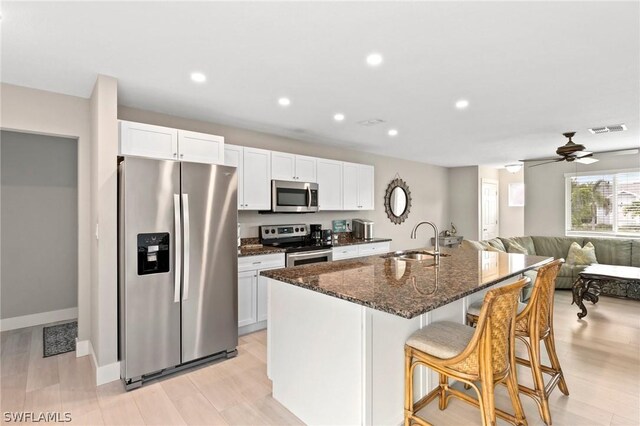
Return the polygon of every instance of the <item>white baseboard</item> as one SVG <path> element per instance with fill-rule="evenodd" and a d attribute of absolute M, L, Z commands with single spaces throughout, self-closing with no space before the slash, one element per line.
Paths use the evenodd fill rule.
<path fill-rule="evenodd" d="M 80 357 L 85 356 L 90 354 L 90 347 L 89 349 L 90 341 L 88 340 L 80 340 L 76 337 L 76 357 Z"/>
<path fill-rule="evenodd" d="M 55 322 L 74 319 L 78 318 L 78 309 L 77 307 L 71 308 L 34 314 L 2 319 L 0 321 L 0 331 L 5 331 L 23 328 Z"/>
<path fill-rule="evenodd" d="M 91 357 L 95 372 L 96 376 L 96 385 L 99 386 L 110 382 L 120 380 L 120 362 L 113 363 L 103 366 L 98 366 L 97 359 L 92 345 L 90 341 L 87 341 L 89 353 Z"/>

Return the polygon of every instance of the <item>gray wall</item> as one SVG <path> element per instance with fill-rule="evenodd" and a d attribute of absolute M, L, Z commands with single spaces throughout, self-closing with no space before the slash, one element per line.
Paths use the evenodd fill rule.
<path fill-rule="evenodd" d="M 66 138 L 2 131 L 0 135 L 1 165 L 1 305 L 0 319 L 77 307 L 78 281 L 78 215 L 77 140 Z"/>
<path fill-rule="evenodd" d="M 526 194 L 524 213 L 524 235 L 559 236 L 565 236 L 565 173 L 640 168 L 640 155 L 633 155 L 617 156 L 609 155 L 597 156 L 601 161 L 590 165 L 585 165 L 577 163 L 553 163 L 529 168 L 525 163 L 524 172 L 524 178 Z"/>
<path fill-rule="evenodd" d="M 120 106 L 118 112 L 119 119 L 141 122 L 221 135 L 225 137 L 225 143 L 280 151 L 332 159 L 375 165 L 375 210 L 364 212 L 325 212 L 303 215 L 285 215 L 281 214 L 261 215 L 256 212 L 239 212 L 239 219 L 244 237 L 258 236 L 258 224 L 278 224 L 295 222 L 304 223 L 320 223 L 328 227 L 333 219 L 349 219 L 357 217 L 369 219 L 375 221 L 375 236 L 393 238 L 392 249 L 401 249 L 424 246 L 429 242 L 432 233 L 425 229 L 420 229 L 418 240 L 410 240 L 410 233 L 413 226 L 420 220 L 432 220 L 441 228 L 448 227 L 450 222 L 448 200 L 449 194 L 448 169 L 441 167 L 323 145 L 306 143 L 301 141 L 254 131 L 176 117 Z M 388 184 L 394 177 L 397 172 L 407 183 L 412 193 L 412 209 L 406 222 L 400 225 L 395 225 L 388 220 L 383 205 L 384 194 Z"/>
<path fill-rule="evenodd" d="M 508 206 L 508 192 L 510 183 L 524 182 L 524 168 L 516 173 L 511 173 L 504 169 L 500 169 L 499 174 L 500 224 L 499 235 L 503 237 L 521 236 L 524 235 L 524 211 L 525 207 Z"/>
<path fill-rule="evenodd" d="M 449 177 L 449 205 L 451 220 L 455 225 L 459 234 L 468 240 L 479 240 L 479 222 L 480 218 L 479 205 L 479 188 L 480 182 L 478 166 L 461 167 L 450 168 L 448 173 Z"/>

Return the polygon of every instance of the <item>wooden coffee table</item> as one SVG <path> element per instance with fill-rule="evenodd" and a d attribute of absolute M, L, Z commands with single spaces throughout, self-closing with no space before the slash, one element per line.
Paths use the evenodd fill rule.
<path fill-rule="evenodd" d="M 625 282 L 631 285 L 636 285 L 640 286 L 640 268 L 636 267 L 620 266 L 600 264 L 594 264 L 589 266 L 579 273 L 579 276 L 573 285 L 573 302 L 582 310 L 577 315 L 580 320 L 587 315 L 587 311 L 583 301 L 586 299 L 594 304 L 598 302 L 601 289 L 601 283 L 604 281 L 614 281 Z"/>

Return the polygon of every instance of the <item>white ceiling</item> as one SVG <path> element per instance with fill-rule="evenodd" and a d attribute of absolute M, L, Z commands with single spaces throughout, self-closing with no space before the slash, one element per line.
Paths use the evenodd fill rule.
<path fill-rule="evenodd" d="M 640 140 L 640 11 L 638 2 L 438 2 L 430 3 L 364 2 L 282 3 L 132 2 L 116 3 L 78 2 L 2 2 L 2 82 L 88 97 L 98 73 L 118 77 L 120 104 L 186 117 L 243 126 L 301 139 L 445 166 L 510 163 L 517 159 L 550 156 L 565 140 L 561 132 L 578 131 L 575 140 L 593 151 L 637 147 Z M 618 134 L 590 135 L 586 128 L 625 122 L 630 130 Z M 375 50 L 385 57 L 379 69 L 366 66 L 365 56 Z M 200 85 L 190 82 L 189 74 L 195 70 L 206 74 L 208 81 Z M 370 118 L 384 119 L 384 124 L 368 128 L 355 123 Z M 462 97 L 471 101 L 468 110 L 456 111 L 454 102 Z M 287 109 L 277 106 L 279 96 L 289 96 L 293 102 Z M 337 124 L 331 117 L 338 111 L 346 115 L 345 121 Z M 396 138 L 386 136 L 390 127 L 400 130 Z"/>

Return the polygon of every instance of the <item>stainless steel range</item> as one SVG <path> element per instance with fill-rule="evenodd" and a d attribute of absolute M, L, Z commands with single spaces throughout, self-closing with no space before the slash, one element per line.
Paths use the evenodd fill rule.
<path fill-rule="evenodd" d="M 332 261 L 332 247 L 330 242 L 322 241 L 318 242 L 312 239 L 306 225 L 304 224 L 294 224 L 290 225 L 280 225 L 260 226 L 260 238 L 263 245 L 285 248 L 286 267 L 296 266 L 315 263 Z"/>

